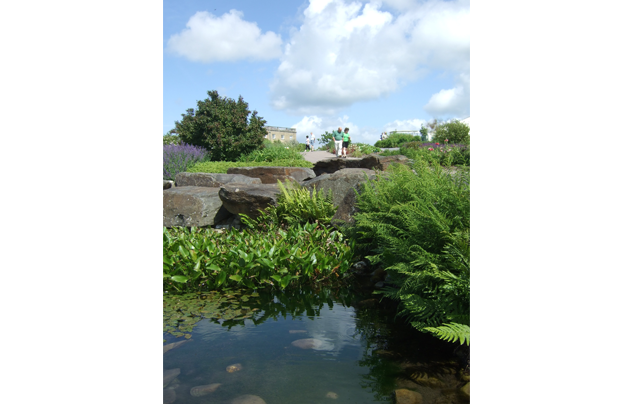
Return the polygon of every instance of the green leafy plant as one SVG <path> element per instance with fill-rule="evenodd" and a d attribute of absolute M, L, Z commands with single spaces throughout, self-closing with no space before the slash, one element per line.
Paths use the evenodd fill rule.
<path fill-rule="evenodd" d="M 468 145 L 470 142 L 470 128 L 464 123 L 458 120 L 454 120 L 454 121 L 438 125 L 433 135 L 432 142 L 445 143 L 445 140 L 452 144 L 464 144 Z"/>
<path fill-rule="evenodd" d="M 261 216 L 254 220 L 245 215 L 241 215 L 244 223 L 253 228 L 260 224 L 271 222 L 290 226 L 298 224 L 317 223 L 324 225 L 329 225 L 337 209 L 333 204 L 333 194 L 331 190 L 325 195 L 324 189 L 319 191 L 314 188 L 311 192 L 297 183 L 293 183 L 287 180 L 285 184 L 278 180 L 278 185 L 280 192 L 277 198 L 277 205 L 266 208 Z"/>
<path fill-rule="evenodd" d="M 421 136 L 416 136 L 409 134 L 404 134 L 400 133 L 392 132 L 388 138 L 381 140 L 377 141 L 373 146 L 384 148 L 393 148 L 398 147 L 402 144 L 407 142 L 416 141 L 421 141 Z"/>
<path fill-rule="evenodd" d="M 311 282 L 329 282 L 339 280 L 349 267 L 353 254 L 353 245 L 349 243 L 341 232 L 319 224 L 311 223 L 284 228 L 272 222 L 241 231 L 232 228 L 220 234 L 213 229 L 193 228 L 163 228 L 163 278 L 164 290 L 181 291 L 215 290 L 226 287 L 249 288 L 272 286 L 284 289 L 290 285 L 298 285 Z"/>
<path fill-rule="evenodd" d="M 286 144 L 278 142 L 271 143 L 269 144 L 265 144 L 264 148 L 255 150 L 246 155 L 243 155 L 237 160 L 243 162 L 272 162 L 281 160 L 296 161 L 305 161 L 304 157 L 301 155 L 296 146 L 287 146 Z"/>
<path fill-rule="evenodd" d="M 412 170 L 401 165 L 391 170 L 387 179 L 366 182 L 356 204 L 361 212 L 354 214 L 358 253 L 367 254 L 370 261 L 383 267 L 389 275 L 389 286 L 383 289 L 383 294 L 387 297 L 400 302 L 398 315 L 406 318 L 415 328 L 442 336 L 444 331 L 433 331 L 433 329 L 448 324 L 469 325 L 470 277 L 470 240 L 469 236 L 470 210 L 469 178 L 468 171 L 447 172 L 437 165 L 431 167 L 422 157 L 417 156 Z M 461 342 L 468 341 L 466 334 L 460 333 L 455 340 Z M 459 327 L 453 326 L 448 332 L 461 331 Z"/>
<path fill-rule="evenodd" d="M 174 130 L 184 143 L 205 147 L 210 153 L 212 161 L 234 161 L 242 155 L 250 153 L 254 150 L 264 147 L 263 140 L 268 131 L 264 127 L 266 121 L 257 115 L 256 110 L 250 114 L 247 104 L 240 95 L 237 101 L 226 97 L 220 97 L 217 91 L 208 91 L 209 98 L 197 102 L 198 110 L 188 109 L 184 115 L 181 121 L 176 121 Z"/>
<path fill-rule="evenodd" d="M 187 172 L 218 173 L 226 173 L 229 168 L 235 167 L 264 166 L 291 167 L 303 167 L 312 168 L 314 164 L 308 161 L 295 159 L 296 160 L 278 160 L 270 162 L 225 162 L 217 161 L 198 163 L 190 167 Z"/>

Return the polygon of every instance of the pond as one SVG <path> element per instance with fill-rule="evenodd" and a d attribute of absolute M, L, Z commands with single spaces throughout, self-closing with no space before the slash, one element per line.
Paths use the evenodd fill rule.
<path fill-rule="evenodd" d="M 454 353 L 452 346 L 416 330 L 394 318 L 394 310 L 385 308 L 374 295 L 358 294 L 348 289 L 325 289 L 289 291 L 285 293 L 228 291 L 207 293 L 195 293 L 178 296 L 164 296 L 164 403 L 227 403 L 231 404 L 322 403 L 392 403 L 398 393 L 398 402 L 415 403 L 465 403 L 469 401 L 461 389 L 469 378 L 462 371 L 465 365 Z"/>

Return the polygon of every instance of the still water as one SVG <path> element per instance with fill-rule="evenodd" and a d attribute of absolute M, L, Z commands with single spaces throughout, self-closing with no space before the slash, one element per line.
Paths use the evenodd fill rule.
<path fill-rule="evenodd" d="M 324 289 L 281 294 L 230 291 L 214 294 L 192 294 L 180 297 L 165 296 L 164 369 L 164 403 L 294 404 L 331 403 L 392 403 L 395 389 L 404 389 L 418 393 L 422 403 L 468 403 L 459 391 L 464 382 L 460 377 L 462 366 L 453 355 L 451 347 L 395 321 L 391 311 L 386 312 L 372 296 L 358 296 L 349 291 Z"/>

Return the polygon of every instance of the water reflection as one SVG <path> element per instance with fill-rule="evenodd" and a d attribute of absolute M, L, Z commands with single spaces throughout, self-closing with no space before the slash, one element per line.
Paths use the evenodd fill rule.
<path fill-rule="evenodd" d="M 224 319 L 221 312 L 201 320 L 193 327 L 190 341 L 164 354 L 164 369 L 181 369 L 180 375 L 166 388 L 174 391 L 165 395 L 182 403 L 228 402 L 241 395 L 257 395 L 267 403 L 315 403 L 339 401 L 354 403 L 391 402 L 393 390 L 402 387 L 423 392 L 424 402 L 458 402 L 458 394 L 443 394 L 444 386 L 455 392 L 459 382 L 454 378 L 441 386 L 420 385 L 412 375 L 417 375 L 428 366 L 433 375 L 431 383 L 436 381 L 433 363 L 451 363 L 451 348 L 432 338 L 425 340 L 424 335 L 401 323 L 394 322 L 393 309 L 386 311 L 374 298 L 346 289 L 302 289 L 280 293 L 260 292 L 240 303 L 240 298 L 231 301 L 240 318 Z M 196 397 L 191 394 L 192 387 L 218 384 L 210 394 Z M 183 340 L 165 332 L 166 345 Z M 241 370 L 228 372 L 227 367 L 240 363 Z M 165 313 L 165 318 L 171 318 L 171 313 Z M 199 391 L 208 391 L 206 387 L 201 387 Z"/>

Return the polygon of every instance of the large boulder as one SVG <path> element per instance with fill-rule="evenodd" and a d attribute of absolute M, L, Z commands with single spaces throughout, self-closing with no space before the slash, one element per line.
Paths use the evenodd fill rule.
<path fill-rule="evenodd" d="M 181 172 L 176 175 L 175 182 L 176 187 L 192 186 L 205 187 L 214 187 L 218 188 L 225 184 L 234 183 L 253 185 L 261 184 L 262 183 L 259 178 L 253 178 L 248 176 L 235 174 L 209 173 L 199 173 Z"/>
<path fill-rule="evenodd" d="M 303 182 L 302 186 L 311 191 L 315 188 L 317 191 L 324 190 L 325 194 L 331 189 L 333 193 L 333 203 L 336 207 L 341 205 L 349 190 L 355 187 L 359 184 L 367 180 L 367 178 L 371 179 L 375 178 L 376 172 L 370 169 L 346 168 L 331 174 L 323 174 L 313 179 Z"/>
<path fill-rule="evenodd" d="M 327 173 L 330 174 L 348 168 L 360 168 L 372 170 L 382 170 L 383 166 L 379 159 L 379 157 L 374 155 L 368 155 L 362 158 L 353 159 L 333 158 L 322 160 L 315 163 L 313 170 L 317 176 Z"/>
<path fill-rule="evenodd" d="M 219 196 L 220 188 L 183 186 L 184 187 L 173 187 L 163 191 L 163 227 L 170 227 L 180 226 L 184 227 L 196 227 L 211 226 L 229 216 L 229 212 L 224 208 Z"/>
<path fill-rule="evenodd" d="M 279 191 L 277 184 L 262 184 L 260 185 L 226 185 L 220 188 L 219 195 L 221 201 L 226 210 L 236 215 L 242 213 L 247 215 L 252 218 L 258 217 L 261 210 L 265 209 L 269 206 L 276 204 Z"/>
<path fill-rule="evenodd" d="M 228 174 L 237 174 L 260 179 L 263 184 L 276 184 L 278 180 L 284 183 L 287 179 L 291 181 L 294 180 L 300 183 L 308 179 L 316 177 L 313 169 L 301 167 L 274 167 L 262 166 L 260 167 L 241 167 L 229 168 L 227 171 Z"/>

